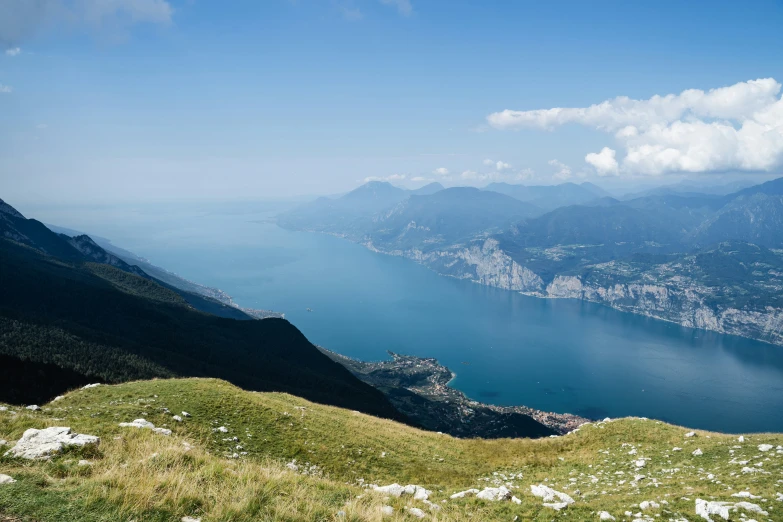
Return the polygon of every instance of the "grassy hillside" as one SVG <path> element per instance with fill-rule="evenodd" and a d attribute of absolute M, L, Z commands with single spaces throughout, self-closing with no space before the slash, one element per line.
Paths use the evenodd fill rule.
<path fill-rule="evenodd" d="M 314 404 L 286 394 L 245 392 L 225 382 L 208 379 L 148 381 L 78 390 L 38 411 L 0 411 L 0 439 L 16 441 L 27 428 L 58 425 L 103 437 L 99 450 L 71 452 L 47 462 L 23 462 L 0 456 L 0 473 L 12 476 L 17 483 L 0 485 L 0 514 L 44 522 L 71 521 L 176 521 L 185 516 L 201 517 L 203 521 L 416 520 L 403 509 L 412 506 L 426 511 L 426 520 L 598 520 L 598 511 L 607 511 L 619 520 L 636 518 L 623 513 L 640 513 L 642 501 L 656 501 L 660 506 L 643 511 L 652 520 L 695 520 L 695 499 L 754 502 L 769 515 L 741 511 L 731 516 L 738 521 L 742 512 L 758 520 L 782 520 L 783 452 L 781 435 L 746 435 L 743 443 L 735 436 L 698 432 L 687 438 L 688 430 L 651 420 L 625 419 L 583 426 L 579 431 L 563 437 L 535 440 L 465 440 L 423 431 L 348 410 Z M 391 498 L 363 489 L 362 483 L 388 484 L 394 482 L 419 484 L 433 491 L 429 499 L 442 508 L 437 512 L 410 496 Z M 449 499 L 455 491 L 506 483 L 522 503 L 480 501 L 474 498 Z M 574 498 L 575 502 L 560 513 L 542 506 L 542 500 L 530 494 L 530 485 L 545 484 Z M 171 437 L 117 425 L 140 417 L 174 430 Z M 175 423 L 171 416 L 184 410 L 193 415 Z M 741 491 L 749 491 L 759 499 L 731 497 Z M 382 506 L 394 507 L 394 515 L 383 517 Z M 295 458 L 298 472 L 285 467 Z M 760 451 L 759 444 L 773 445 L 768 451 Z M 643 458 L 644 468 L 634 464 Z M 223 425 L 228 432 L 214 431 Z"/>

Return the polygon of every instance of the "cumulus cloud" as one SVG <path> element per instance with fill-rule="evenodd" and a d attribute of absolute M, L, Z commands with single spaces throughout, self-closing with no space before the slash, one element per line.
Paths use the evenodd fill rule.
<path fill-rule="evenodd" d="M 436 168 L 433 172 L 433 174 L 440 176 L 447 176 L 449 175 L 449 171 L 448 169 L 444 167 L 439 167 L 441 168 Z"/>
<path fill-rule="evenodd" d="M 502 171 L 511 169 L 512 166 L 508 163 L 506 163 L 502 161 L 497 161 L 495 166 L 497 171 Z"/>
<path fill-rule="evenodd" d="M 585 160 L 586 162 L 594 167 L 599 175 L 612 175 L 618 173 L 618 163 L 616 160 L 616 151 L 608 147 L 604 147 L 599 153 L 590 153 L 586 155 Z"/>
<path fill-rule="evenodd" d="M 727 170 L 768 171 L 783 165 L 783 102 L 780 83 L 771 78 L 740 82 L 730 86 L 707 90 L 690 89 L 677 94 L 657 95 L 645 100 L 637 100 L 622 96 L 583 108 L 558 108 L 524 111 L 505 110 L 487 116 L 488 124 L 498 129 L 542 128 L 550 130 L 569 123 L 581 124 L 611 134 L 624 150 L 625 156 L 619 162 L 611 148 L 605 147 L 598 153 L 588 154 L 584 159 L 600 173 L 608 174 L 619 173 L 656 175 L 669 172 L 703 172 Z"/>
<path fill-rule="evenodd" d="M 14 57 L 20 54 L 21 52 L 21 48 L 17 47 L 12 48 L 6 49 L 5 54 L 8 56 Z"/>
<path fill-rule="evenodd" d="M 512 165 L 508 163 L 499 160 L 497 161 L 490 159 L 485 159 L 482 163 L 486 166 L 493 167 L 499 172 L 511 169 Z"/>
<path fill-rule="evenodd" d="M 408 16 L 412 14 L 413 10 L 410 0 L 380 0 L 382 4 L 393 6 L 397 9 L 400 14 L 404 16 Z"/>
<path fill-rule="evenodd" d="M 9 85 L 0 84 L 0 93 L 5 94 L 9 94 L 14 91 L 13 90 L 12 87 L 8 86 Z"/>
<path fill-rule="evenodd" d="M 553 176 L 555 179 L 564 180 L 570 179 L 572 176 L 572 171 L 570 167 L 556 159 L 552 159 L 547 163 L 555 168 L 555 172 Z"/>
<path fill-rule="evenodd" d="M 147 23 L 166 24 L 170 22 L 173 14 L 173 9 L 167 0 L 1 0 L 0 5 L 0 47 L 17 48 L 18 44 L 43 27 L 65 25 L 75 27 L 84 26 L 94 28 L 107 27 L 114 31 L 122 32 L 125 27 L 138 23 Z"/>

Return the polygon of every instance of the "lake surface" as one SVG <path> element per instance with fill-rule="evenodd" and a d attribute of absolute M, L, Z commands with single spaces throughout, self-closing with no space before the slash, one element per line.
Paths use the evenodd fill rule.
<path fill-rule="evenodd" d="M 690 427 L 730 432 L 783 431 L 783 347 L 683 327 L 578 301 L 539 299 L 440 276 L 408 260 L 373 253 L 358 245 L 334 237 L 289 231 L 261 222 L 270 212 L 248 213 L 253 209 L 160 211 L 153 208 L 101 209 L 78 212 L 42 211 L 42 220 L 111 238 L 113 242 L 187 278 L 225 290 L 242 306 L 280 311 L 313 342 L 349 356 L 367 360 L 385 359 L 387 350 L 436 358 L 459 375 L 451 384 L 476 400 L 503 405 L 522 404 L 543 410 L 576 413 L 595 418 L 633 415 L 654 418 Z"/>

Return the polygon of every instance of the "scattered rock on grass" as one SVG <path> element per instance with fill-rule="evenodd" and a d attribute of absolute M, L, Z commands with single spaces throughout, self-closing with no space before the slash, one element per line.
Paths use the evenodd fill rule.
<path fill-rule="evenodd" d="M 600 511 L 599 513 L 598 511 L 599 518 L 600 520 L 605 521 L 614 521 L 615 519 L 616 518 L 609 513 L 605 511 Z"/>
<path fill-rule="evenodd" d="M 13 478 L 9 476 L 4 474 L 0 474 L 0 485 L 15 483 L 16 482 Z"/>

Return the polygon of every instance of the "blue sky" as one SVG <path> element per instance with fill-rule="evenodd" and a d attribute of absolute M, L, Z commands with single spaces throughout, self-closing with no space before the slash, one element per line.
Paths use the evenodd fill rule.
<path fill-rule="evenodd" d="M 175 199 L 246 199 L 341 192 L 373 177 L 412 186 L 436 179 L 448 184 L 483 185 L 491 181 L 543 183 L 591 180 L 603 185 L 666 183 L 681 179 L 683 170 L 692 178 L 718 180 L 733 174 L 756 177 L 780 174 L 783 157 L 783 106 L 777 81 L 783 81 L 783 3 L 778 0 L 751 2 L 563 2 L 396 0 L 279 0 L 216 2 L 201 0 L 117 0 L 109 4 L 100 0 L 41 0 L 34 9 L 23 0 L 8 0 L 0 9 L 0 102 L 0 196 L 7 200 L 80 202 Z M 531 111 L 565 107 L 585 108 L 609 100 L 609 109 L 592 117 L 579 112 L 558 121 Z M 632 105 L 636 120 L 624 121 L 630 107 L 616 96 L 645 101 L 656 95 L 679 94 L 688 89 L 704 90 L 707 94 L 670 99 L 662 110 L 656 102 Z M 709 89 L 732 88 L 710 96 Z M 774 78 L 763 85 L 747 82 Z"/>

